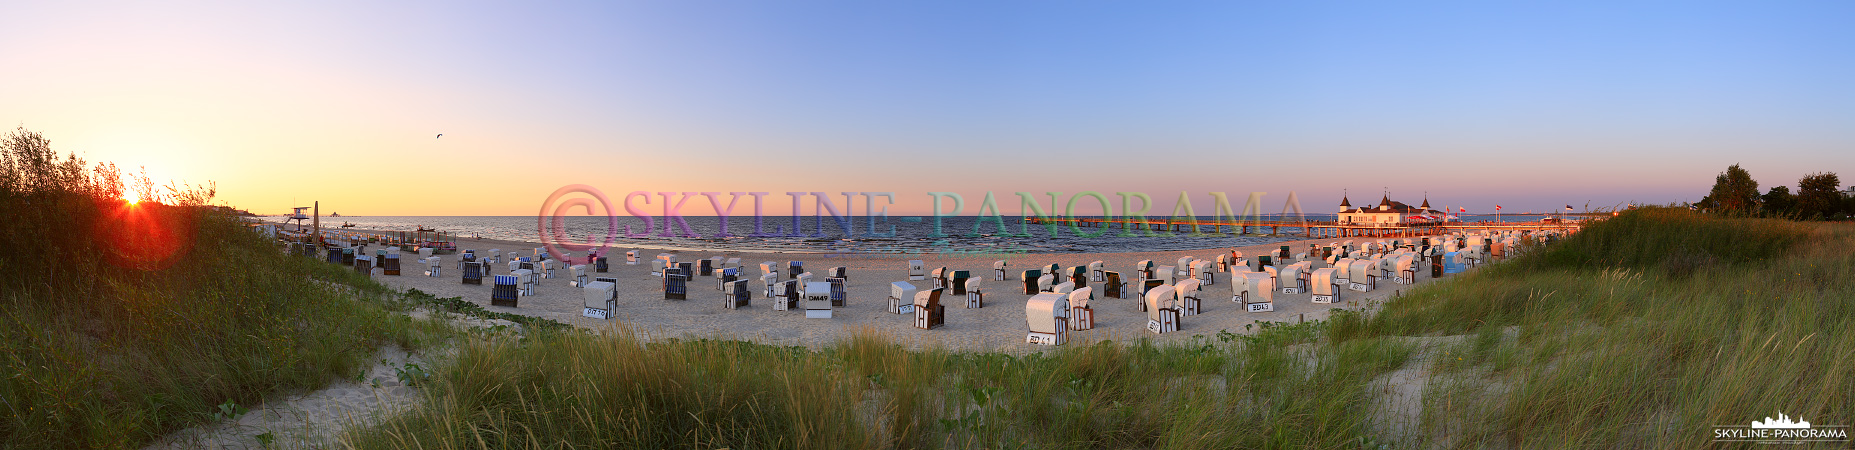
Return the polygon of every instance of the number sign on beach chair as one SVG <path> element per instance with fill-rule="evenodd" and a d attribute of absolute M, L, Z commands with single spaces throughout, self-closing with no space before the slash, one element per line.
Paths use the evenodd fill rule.
<path fill-rule="evenodd" d="M 1323 268 L 1314 270 L 1311 274 L 1309 282 L 1312 293 L 1312 303 L 1323 304 L 1329 304 L 1339 302 L 1341 298 L 1337 274 L 1340 270 L 1336 268 Z"/>
<path fill-rule="evenodd" d="M 1182 315 L 1176 306 L 1176 294 L 1174 288 L 1169 285 L 1161 285 L 1147 291 L 1144 296 L 1148 314 L 1147 330 L 1154 333 L 1159 334 L 1178 331 Z"/>
<path fill-rule="evenodd" d="M 831 284 L 827 282 L 810 282 L 805 285 L 804 304 L 805 313 L 807 318 L 820 318 L 827 319 L 832 318 L 832 311 Z"/>
<path fill-rule="evenodd" d="M 1028 300 L 1025 308 L 1029 331 L 1026 342 L 1039 345 L 1061 345 L 1067 342 L 1069 324 L 1067 323 L 1068 305 L 1068 298 L 1067 294 L 1044 293 L 1035 295 Z"/>
<path fill-rule="evenodd" d="M 945 310 L 944 305 L 940 304 L 940 298 L 945 289 L 936 288 L 925 292 L 916 292 L 914 299 L 915 326 L 921 329 L 931 329 L 945 325 Z"/>
<path fill-rule="evenodd" d="M 492 290 L 491 305 L 496 306 L 517 307 L 518 303 L 518 289 L 519 277 L 516 275 L 495 275 Z"/>
<path fill-rule="evenodd" d="M 596 281 L 585 283 L 582 289 L 584 304 L 583 316 L 596 319 L 605 320 L 614 317 L 616 300 L 616 284 L 609 282 Z"/>
<path fill-rule="evenodd" d="M 725 309 L 738 309 L 742 307 L 750 306 L 750 301 L 751 295 L 746 280 L 733 280 L 725 283 L 723 288 Z"/>
<path fill-rule="evenodd" d="M 902 281 L 891 282 L 891 292 L 888 298 L 888 305 L 887 310 L 892 313 L 901 314 L 912 313 L 912 306 L 911 301 L 918 288 L 910 283 Z"/>
<path fill-rule="evenodd" d="M 1068 294 L 1068 301 L 1070 309 L 1068 319 L 1071 330 L 1087 330 L 1094 328 L 1093 311 L 1090 301 L 1093 297 L 1093 288 L 1085 287 L 1076 290 Z"/>

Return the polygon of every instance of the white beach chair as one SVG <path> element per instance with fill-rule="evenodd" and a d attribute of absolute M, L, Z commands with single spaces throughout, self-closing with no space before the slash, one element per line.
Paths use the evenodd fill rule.
<path fill-rule="evenodd" d="M 1308 267 L 1303 263 L 1296 263 L 1282 266 L 1278 273 L 1277 279 L 1279 292 L 1283 294 L 1299 294 L 1303 292 L 1305 287 L 1302 282 L 1303 271 Z"/>
<path fill-rule="evenodd" d="M 819 318 L 828 319 L 832 317 L 831 285 L 827 282 L 809 282 L 804 284 L 804 305 L 806 318 Z"/>
<path fill-rule="evenodd" d="M 1038 277 L 1037 282 L 1038 292 L 1050 292 L 1054 286 L 1055 275 L 1046 273 Z"/>
<path fill-rule="evenodd" d="M 1050 293 L 1066 294 L 1073 291 L 1076 287 L 1073 282 L 1062 282 L 1051 287 Z"/>
<path fill-rule="evenodd" d="M 967 297 L 966 308 L 982 308 L 984 304 L 984 295 L 980 287 L 983 277 L 971 277 L 964 280 L 965 293 Z"/>
<path fill-rule="evenodd" d="M 724 309 L 738 309 L 745 306 L 750 306 L 750 292 L 747 286 L 748 280 L 737 280 L 739 279 L 724 283 L 723 294 L 724 292 Z"/>
<path fill-rule="evenodd" d="M 1104 266 L 1105 268 L 1104 262 L 1100 260 L 1096 260 L 1087 264 L 1087 269 L 1090 274 L 1090 281 L 1095 282 L 1105 282 Z"/>
<path fill-rule="evenodd" d="M 1134 268 L 1134 274 L 1138 276 L 1140 280 L 1153 279 L 1154 277 L 1154 263 L 1150 260 L 1142 260 L 1135 263 Z"/>
<path fill-rule="evenodd" d="M 1347 266 L 1348 274 L 1349 288 L 1354 291 L 1365 292 L 1369 291 L 1375 288 L 1376 276 L 1376 264 L 1369 260 L 1353 260 L 1353 262 Z"/>
<path fill-rule="evenodd" d="M 765 291 L 765 296 L 768 298 L 774 298 L 778 291 L 779 277 L 777 273 L 767 272 L 769 273 L 763 273 L 760 279 L 762 281 Z"/>
<path fill-rule="evenodd" d="M 531 296 L 535 295 L 535 289 L 538 284 L 534 271 L 529 269 L 518 269 L 511 272 L 512 275 L 517 277 L 520 294 L 524 296 Z"/>
<path fill-rule="evenodd" d="M 1201 284 L 1199 280 L 1195 279 L 1186 279 L 1175 285 L 1175 292 L 1177 296 L 1177 304 L 1179 308 L 1184 316 L 1190 316 L 1199 314 L 1202 309 L 1202 302 L 1200 296 L 1200 290 Z"/>
<path fill-rule="evenodd" d="M 629 265 L 638 265 L 641 261 L 640 254 L 638 250 L 629 250 L 625 252 L 626 264 Z"/>
<path fill-rule="evenodd" d="M 908 274 L 909 280 L 914 281 L 924 280 L 926 278 L 925 265 L 924 261 L 920 260 L 908 260 Z"/>
<path fill-rule="evenodd" d="M 930 271 L 928 278 L 931 282 L 932 288 L 947 288 L 946 281 L 946 267 L 939 267 Z"/>
<path fill-rule="evenodd" d="M 1031 297 L 1026 304 L 1026 316 L 1029 329 L 1026 342 L 1038 345 L 1061 345 L 1067 342 L 1069 327 L 1067 321 L 1068 307 L 1067 294 L 1043 293 Z"/>
<path fill-rule="evenodd" d="M 432 277 L 441 277 L 441 257 L 433 256 L 422 259 L 428 268 L 425 272 L 426 275 Z"/>
<path fill-rule="evenodd" d="M 1176 306 L 1176 293 L 1174 287 L 1170 285 L 1162 285 L 1147 291 L 1145 301 L 1149 320 L 1147 326 L 1148 331 L 1158 334 L 1178 331 L 1182 314 Z"/>
<path fill-rule="evenodd" d="M 1162 280 L 1166 285 L 1174 284 L 1174 266 L 1167 265 L 1165 266 L 1159 266 L 1154 272 L 1154 279 Z"/>
<path fill-rule="evenodd" d="M 1339 302 L 1341 298 L 1340 294 L 1338 273 L 1340 269 L 1334 268 L 1315 269 L 1311 274 L 1309 283 L 1312 294 L 1311 302 L 1318 304 L 1329 304 Z"/>
<path fill-rule="evenodd" d="M 615 316 L 616 293 L 616 285 L 610 282 L 596 281 L 584 283 L 582 290 L 585 307 L 582 315 L 586 317 L 603 320 L 610 319 Z"/>
<path fill-rule="evenodd" d="M 1233 272 L 1231 276 L 1233 288 L 1232 302 L 1242 303 L 1248 312 L 1264 312 L 1273 311 L 1273 296 L 1275 291 L 1274 278 L 1269 276 L 1266 272 Z"/>
<path fill-rule="evenodd" d="M 902 281 L 891 282 L 891 292 L 888 298 L 888 311 L 892 313 L 901 314 L 909 314 L 913 312 L 912 301 L 918 289 L 910 283 Z"/>
<path fill-rule="evenodd" d="M 569 282 L 570 286 L 587 286 L 588 280 L 585 269 L 586 265 L 574 265 L 569 266 L 570 280 Z"/>
<path fill-rule="evenodd" d="M 1191 270 L 1191 265 L 1197 258 L 1190 256 L 1186 256 L 1184 257 L 1178 258 L 1177 263 L 1174 267 L 1177 272 L 1175 276 L 1181 279 L 1194 276 Z"/>
<path fill-rule="evenodd" d="M 1195 274 L 1197 279 L 1204 285 L 1211 285 L 1215 284 L 1214 280 L 1215 266 L 1214 262 L 1201 260 L 1199 261 L 1194 261 L 1192 267 L 1191 272 Z"/>
<path fill-rule="evenodd" d="M 1093 296 L 1093 287 L 1082 287 L 1068 294 L 1069 311 L 1068 320 L 1071 330 L 1087 330 L 1094 328 L 1093 311 L 1090 302 Z"/>

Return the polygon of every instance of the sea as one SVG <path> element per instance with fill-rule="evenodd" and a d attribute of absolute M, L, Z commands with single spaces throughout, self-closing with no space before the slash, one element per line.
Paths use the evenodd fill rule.
<path fill-rule="evenodd" d="M 1233 235 L 1230 227 L 1222 227 L 1223 234 L 1164 233 L 1158 236 L 1115 228 L 1081 228 L 1079 233 L 1067 226 L 1058 226 L 1054 234 L 1044 225 L 1022 223 L 1019 217 L 1005 215 L 1003 231 L 992 217 L 956 216 L 940 217 L 937 234 L 935 217 L 903 217 L 850 218 L 849 228 L 829 217 L 803 216 L 795 223 L 792 216 L 762 216 L 757 229 L 754 216 L 728 217 L 724 236 L 722 216 L 683 216 L 687 231 L 678 223 L 668 232 L 662 217 L 653 218 L 649 227 L 641 217 L 619 217 L 617 229 L 608 231 L 609 222 L 606 217 L 570 216 L 561 218 L 565 238 L 548 241 L 569 243 L 608 242 L 611 247 L 672 250 L 713 250 L 798 253 L 1024 253 L 1106 253 L 1214 249 L 1256 245 L 1304 239 L 1300 227 L 1281 227 L 1278 235 Z M 342 223 L 353 223 L 356 229 L 412 232 L 420 228 L 435 229 L 465 240 L 475 238 L 533 242 L 543 241 L 541 224 L 536 216 L 342 216 L 322 218 L 324 230 L 339 230 Z M 1501 215 L 1505 221 L 1536 221 L 1547 215 Z M 1306 214 L 1308 221 L 1335 221 L 1333 214 Z M 1463 221 L 1494 221 L 1496 216 L 1463 215 Z M 1250 228 L 1252 233 L 1279 232 L 1273 229 Z M 282 216 L 267 216 L 265 222 L 282 222 Z M 1264 220 L 1280 219 L 1279 215 L 1263 215 Z"/>

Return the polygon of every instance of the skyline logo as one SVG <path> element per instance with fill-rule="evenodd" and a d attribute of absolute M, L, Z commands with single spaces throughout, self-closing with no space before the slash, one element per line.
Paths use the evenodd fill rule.
<path fill-rule="evenodd" d="M 1805 420 L 1794 420 L 1789 416 L 1780 412 L 1775 419 L 1767 415 L 1763 420 L 1752 420 L 1748 426 L 1716 426 L 1713 431 L 1714 442 L 1748 442 L 1764 444 L 1799 444 L 1809 442 L 1828 442 L 1845 443 L 1849 442 L 1848 425 L 1816 426 Z"/>

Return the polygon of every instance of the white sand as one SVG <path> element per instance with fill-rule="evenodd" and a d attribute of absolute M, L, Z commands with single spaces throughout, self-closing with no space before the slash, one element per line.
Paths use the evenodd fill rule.
<path fill-rule="evenodd" d="M 588 277 L 610 277 L 619 279 L 618 320 L 653 337 L 732 337 L 779 345 L 825 346 L 863 326 L 886 332 L 906 343 L 972 350 L 1036 351 L 1042 347 L 1026 343 L 1025 301 L 1031 296 L 1022 292 L 1021 271 L 1054 263 L 1066 268 L 1102 259 L 1106 270 L 1121 272 L 1124 279 L 1134 278 L 1132 267 L 1136 261 L 1150 259 L 1157 265 L 1174 265 L 1182 255 L 1208 260 L 1231 249 L 1134 253 L 1008 255 L 847 255 L 677 251 L 679 262 L 711 257 L 740 258 L 753 295 L 751 308 L 725 310 L 713 278 L 699 276 L 690 282 L 688 300 L 663 300 L 659 279 L 649 274 L 649 265 L 659 250 L 641 250 L 641 265 L 625 265 L 623 246 L 609 252 L 610 273 L 598 274 L 588 265 Z M 1375 291 L 1364 293 L 1344 291 L 1342 304 L 1311 304 L 1311 294 L 1276 294 L 1274 312 L 1248 313 L 1231 300 L 1229 273 L 1218 273 L 1215 284 L 1203 288 L 1203 314 L 1184 317 L 1179 332 L 1157 335 L 1146 331 L 1146 316 L 1132 295 L 1122 299 L 1103 298 L 1097 287 L 1096 329 L 1071 333 L 1072 340 L 1151 338 L 1160 342 L 1185 340 L 1197 335 L 1256 332 L 1244 326 L 1260 321 L 1289 322 L 1324 319 L 1335 308 L 1360 308 L 1411 287 L 1382 280 Z M 548 318 L 587 328 L 609 328 L 614 321 L 581 317 L 584 305 L 581 290 L 568 284 L 568 270 L 557 271 L 559 278 L 542 280 L 535 296 L 521 296 L 518 307 L 489 306 L 492 278 L 486 277 L 482 286 L 462 284 L 456 255 L 443 255 L 442 277 L 421 276 L 424 266 L 406 258 L 401 276 L 374 275 L 376 279 L 396 288 L 414 288 L 442 297 L 458 296 L 491 310 Z M 912 316 L 885 312 L 890 281 L 907 281 L 907 260 L 924 259 L 928 270 L 942 266 L 984 277 L 985 308 L 964 309 L 965 299 L 948 293 L 941 298 L 946 308 L 946 325 L 932 330 L 915 329 Z M 774 311 L 758 280 L 760 261 L 777 261 L 782 269 L 789 260 L 801 260 L 820 282 L 829 267 L 848 267 L 847 306 L 835 310 L 832 319 L 806 319 L 803 310 Z M 1237 248 L 1251 259 L 1283 244 L 1300 253 L 1313 244 L 1353 240 L 1358 243 L 1376 240 L 1363 238 L 1330 238 Z M 476 249 L 482 257 L 492 248 L 529 253 L 539 244 L 484 240 L 459 240 L 459 249 Z M 992 261 L 1009 260 L 1008 281 L 993 281 Z M 1429 281 L 1427 263 L 1419 268 L 1419 282 Z M 508 274 L 507 264 L 497 264 L 492 274 Z M 931 280 L 911 281 L 924 291 L 931 285 Z M 1315 261 L 1314 268 L 1328 267 L 1324 262 Z"/>

